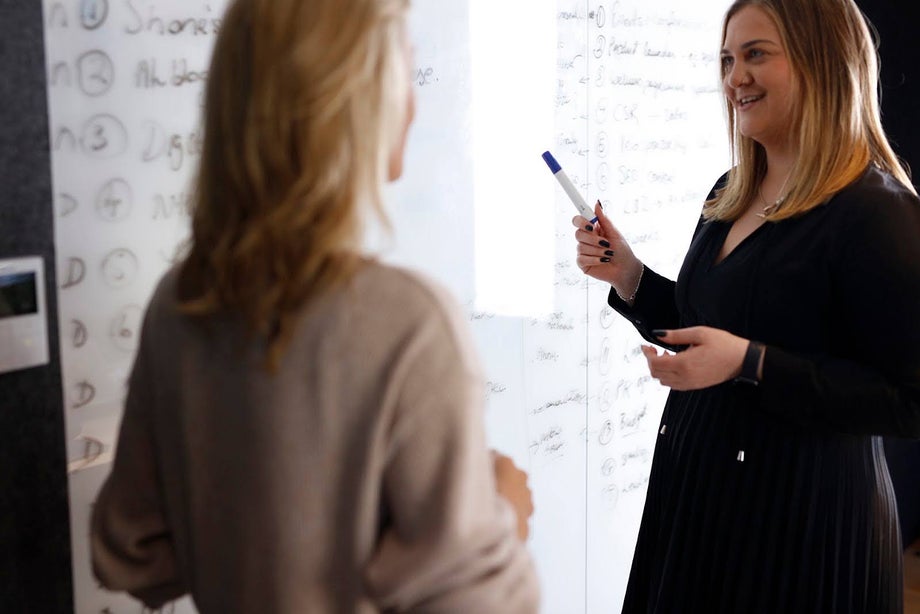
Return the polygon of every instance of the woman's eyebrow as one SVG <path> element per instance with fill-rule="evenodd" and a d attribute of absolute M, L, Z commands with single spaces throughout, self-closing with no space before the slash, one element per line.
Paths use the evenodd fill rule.
<path fill-rule="evenodd" d="M 755 39 L 744 43 L 741 45 L 741 49 L 745 50 L 753 46 L 760 44 L 768 44 L 776 46 L 778 44 L 773 41 L 768 39 Z M 731 52 L 727 48 L 723 48 L 721 51 L 722 54 L 727 54 Z"/>

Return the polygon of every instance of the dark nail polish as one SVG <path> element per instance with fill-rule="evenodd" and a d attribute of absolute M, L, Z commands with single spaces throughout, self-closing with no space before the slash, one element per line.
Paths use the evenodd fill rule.
<path fill-rule="evenodd" d="M 589 232 L 593 232 L 594 230 L 594 226 L 592 225 L 588 225 L 584 228 Z"/>
<path fill-rule="evenodd" d="M 656 337 L 662 337 L 667 335 L 668 331 L 659 329 L 657 329 L 651 331 L 652 335 Z"/>
<path fill-rule="evenodd" d="M 600 260 L 603 263 L 608 263 L 610 262 L 610 258 L 606 257 L 601 257 Z"/>
<path fill-rule="evenodd" d="M 604 252 L 606 256 L 612 257 L 616 254 L 611 250 L 607 250 Z"/>
<path fill-rule="evenodd" d="M 599 243 L 602 247 L 609 248 L 611 247 L 611 244 L 607 241 L 605 240 L 601 240 Z"/>
<path fill-rule="evenodd" d="M 597 206 L 599 206 L 603 211 L 603 206 L 600 200 L 597 201 Z"/>

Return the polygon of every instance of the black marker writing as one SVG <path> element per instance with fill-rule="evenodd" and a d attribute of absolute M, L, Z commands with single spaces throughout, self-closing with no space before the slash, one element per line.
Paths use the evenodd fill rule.
<path fill-rule="evenodd" d="M 154 220 L 168 220 L 180 217 L 186 217 L 190 214 L 192 203 L 190 194 L 182 193 L 168 195 L 168 197 L 161 194 L 155 194 L 153 198 L 154 202 L 154 208 L 152 218 Z"/>
<path fill-rule="evenodd" d="M 126 219 L 130 214 L 133 204 L 133 191 L 131 187 L 124 179 L 117 178 L 109 181 L 101 187 L 97 195 L 95 209 L 98 217 L 106 221 L 120 221 Z"/>
<path fill-rule="evenodd" d="M 56 87 L 62 85 L 68 87 L 72 86 L 72 79 L 71 68 L 67 62 L 57 62 L 52 68 L 49 82 L 52 87 Z"/>
<path fill-rule="evenodd" d="M 601 446 L 605 446 L 609 444 L 613 439 L 614 433 L 614 428 L 612 422 L 608 420 L 604 422 L 598 435 L 598 440 Z"/>
<path fill-rule="evenodd" d="M 142 321 L 143 311 L 141 307 L 137 305 L 128 305 L 120 310 L 112 320 L 109 331 L 110 338 L 114 346 L 121 350 L 131 352 L 137 348 L 139 337 L 139 332 Z"/>
<path fill-rule="evenodd" d="M 102 159 L 115 157 L 125 152 L 128 146 L 128 135 L 124 125 L 119 119 L 109 114 L 98 114 L 89 119 L 84 126 L 80 141 L 83 151 L 89 157 Z"/>
<path fill-rule="evenodd" d="M 103 260 L 101 266 L 103 278 L 106 284 L 113 289 L 118 289 L 126 287 L 132 283 L 136 277 L 139 269 L 139 263 L 137 258 L 132 251 L 125 248 L 118 248 L 108 253 Z"/>
<path fill-rule="evenodd" d="M 108 17 L 109 9 L 108 0 L 81 0 L 80 5 L 80 10 L 81 24 L 85 30 L 93 30 L 97 29 L 103 25 Z"/>
<path fill-rule="evenodd" d="M 55 2 L 49 10 L 48 13 L 48 29 L 58 27 L 65 29 L 69 27 L 69 21 L 66 9 L 62 2 Z"/>
<path fill-rule="evenodd" d="M 177 133 L 170 134 L 158 123 L 154 121 L 149 121 L 144 124 L 147 132 L 147 141 L 142 153 L 142 161 L 151 162 L 162 158 L 166 159 L 171 170 L 177 171 L 182 168 L 187 156 L 195 156 L 200 155 L 203 143 L 203 136 L 200 130 L 195 129 L 184 137 Z"/>
<path fill-rule="evenodd" d="M 86 268 L 85 263 L 81 258 L 73 257 L 68 259 L 67 273 L 64 284 L 60 288 L 65 289 L 77 286 L 84 280 Z"/>
<path fill-rule="evenodd" d="M 86 406 L 94 400 L 96 393 L 96 388 L 89 382 L 85 380 L 76 383 L 76 401 L 71 407 L 74 409 L 78 409 Z"/>
<path fill-rule="evenodd" d="M 66 217 L 78 209 L 79 205 L 77 200 L 71 195 L 67 193 L 61 193 L 59 196 L 58 206 L 60 218 Z"/>
<path fill-rule="evenodd" d="M 71 321 L 73 327 L 72 340 L 72 344 L 75 349 L 79 349 L 85 345 L 88 339 L 88 332 L 85 325 L 82 321 L 73 318 Z"/>
<path fill-rule="evenodd" d="M 77 140 L 73 131 L 66 127 L 62 127 L 57 130 L 52 146 L 53 150 L 57 151 L 65 148 L 70 151 L 75 151 L 77 147 Z"/>
<path fill-rule="evenodd" d="M 206 16 L 200 17 L 182 17 L 174 19 L 165 19 L 155 14 L 156 3 L 149 3 L 146 19 L 134 0 L 126 0 L 127 7 L 131 14 L 130 21 L 124 30 L 127 34 L 135 35 L 143 33 L 149 33 L 161 36 L 174 36 L 178 35 L 207 36 L 216 34 L 220 29 L 221 19 Z M 210 6 L 206 5 L 205 9 L 207 13 L 211 12 Z"/>
<path fill-rule="evenodd" d="M 104 52 L 100 50 L 91 50 L 81 55 L 76 61 L 79 87 L 87 95 L 91 97 L 98 97 L 108 92 L 114 84 L 114 66 L 110 57 Z"/>

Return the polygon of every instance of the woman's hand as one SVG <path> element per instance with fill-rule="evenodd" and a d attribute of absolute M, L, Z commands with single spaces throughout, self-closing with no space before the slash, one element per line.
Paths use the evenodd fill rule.
<path fill-rule="evenodd" d="M 696 390 L 716 385 L 732 379 L 739 375 L 749 341 L 722 330 L 709 327 L 700 326 L 666 331 L 657 337 L 670 345 L 688 345 L 688 349 L 676 354 L 664 353 L 659 355 L 653 346 L 643 346 L 642 350 L 647 359 L 651 375 L 664 385 L 676 390 Z"/>
<path fill-rule="evenodd" d="M 634 255 L 627 242 L 606 216 L 598 202 L 595 206 L 595 213 L 599 220 L 593 224 L 580 215 L 573 218 L 572 223 L 577 229 L 575 235 L 577 242 L 577 265 L 585 274 L 612 285 L 621 297 L 629 296 L 634 292 L 639 281 L 642 270 L 642 264 Z"/>
<path fill-rule="evenodd" d="M 520 539 L 525 542 L 529 533 L 528 521 L 534 510 L 531 492 L 527 484 L 528 475 L 516 466 L 511 458 L 494 451 L 492 453 L 497 490 L 500 495 L 510 502 L 516 514 L 518 522 L 517 532 Z"/>

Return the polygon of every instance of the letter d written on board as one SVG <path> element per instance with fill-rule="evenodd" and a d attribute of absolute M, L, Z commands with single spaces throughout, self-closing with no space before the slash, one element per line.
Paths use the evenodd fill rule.
<path fill-rule="evenodd" d="M 68 266 L 66 280 L 60 289 L 66 289 L 77 286 L 84 280 L 86 268 L 85 263 L 81 258 L 73 257 L 68 259 Z"/>

